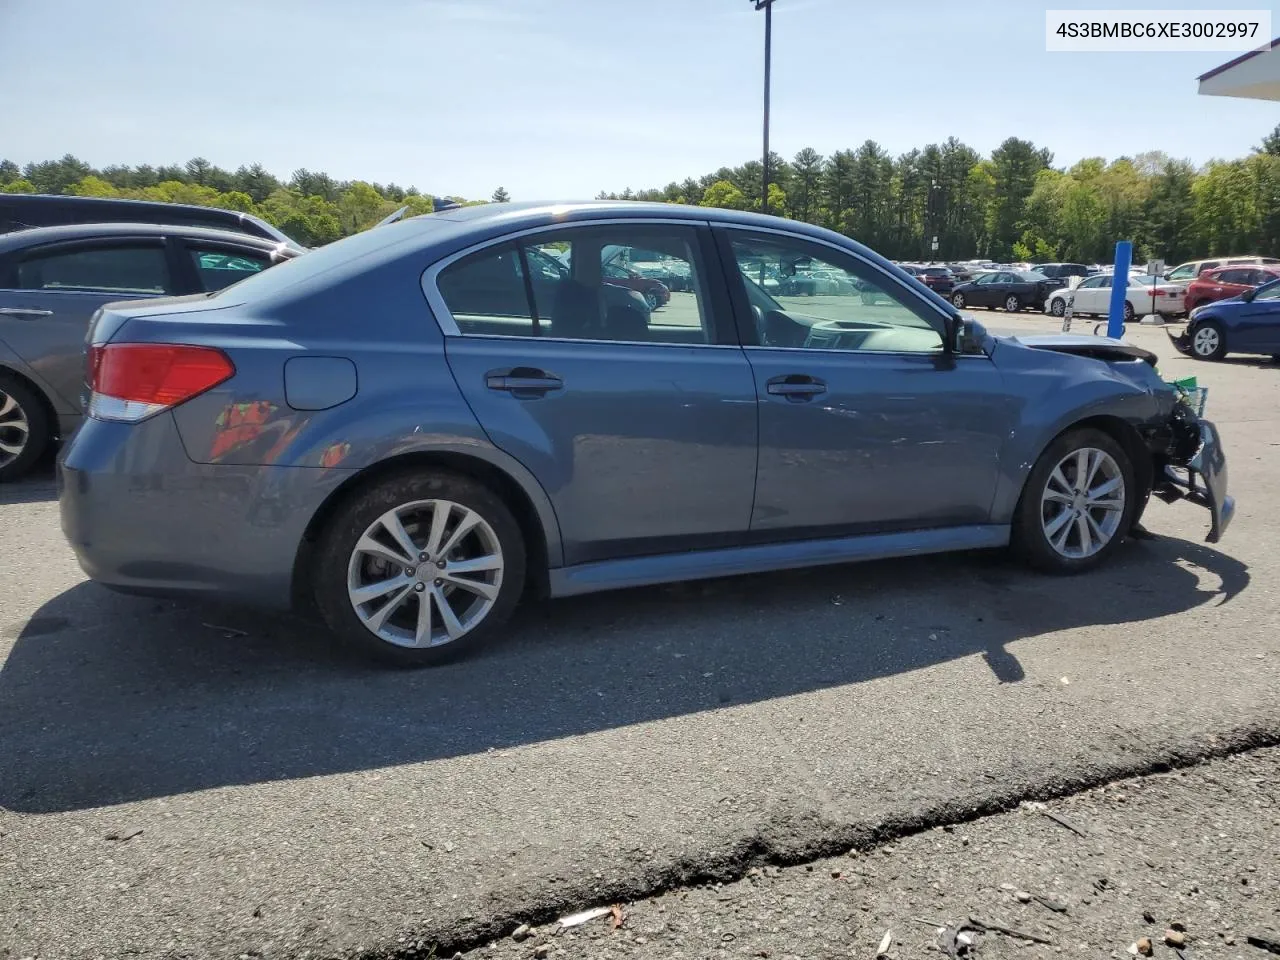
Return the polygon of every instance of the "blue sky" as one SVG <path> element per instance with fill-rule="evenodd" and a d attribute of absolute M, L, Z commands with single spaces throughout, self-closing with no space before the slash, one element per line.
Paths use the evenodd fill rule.
<path fill-rule="evenodd" d="M 588 197 L 602 190 L 656 186 L 759 156 L 763 18 L 747 0 L 225 0 L 213 4 L 184 0 L 0 0 L 0 155 L 22 163 L 73 153 L 94 164 L 181 162 L 197 154 L 228 168 L 257 161 L 282 178 L 302 166 L 343 177 L 416 185 L 425 192 L 485 197 L 502 184 L 516 200 Z M 1014 0 L 775 0 L 772 147 L 787 157 L 805 145 L 826 153 L 873 138 L 894 154 L 954 135 L 985 153 L 1013 134 L 1051 148 L 1057 164 L 1157 149 L 1196 161 L 1244 155 L 1280 120 L 1280 104 L 1197 96 L 1195 77 L 1231 57 L 1222 53 L 1050 54 L 1044 50 L 1044 5 Z M 1053 8 L 1108 6 L 1053 0 Z"/>

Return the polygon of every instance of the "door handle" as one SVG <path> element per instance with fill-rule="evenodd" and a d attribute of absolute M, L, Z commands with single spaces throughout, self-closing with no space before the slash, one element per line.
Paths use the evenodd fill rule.
<path fill-rule="evenodd" d="M 48 316 L 52 315 L 53 311 L 40 309 L 26 308 L 0 308 L 0 315 L 10 316 L 25 319 L 32 319 L 38 317 Z"/>
<path fill-rule="evenodd" d="M 519 399 L 539 398 L 549 392 L 563 388 L 563 380 L 556 375 L 534 368 L 517 367 L 513 369 L 488 371 L 485 378 L 486 386 L 491 390 L 507 392 Z"/>
<path fill-rule="evenodd" d="M 805 375 L 793 374 L 770 379 L 767 383 L 767 393 L 776 396 L 781 396 L 792 402 L 803 402 L 809 400 L 813 397 L 826 392 L 826 384 L 821 380 Z"/>

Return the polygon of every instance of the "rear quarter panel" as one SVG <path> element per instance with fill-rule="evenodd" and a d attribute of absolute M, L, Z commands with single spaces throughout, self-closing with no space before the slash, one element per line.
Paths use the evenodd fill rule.
<path fill-rule="evenodd" d="M 237 373 L 231 380 L 174 409 L 173 416 L 189 459 L 202 464 L 312 468 L 340 471 L 349 477 L 394 458 L 427 451 L 468 455 L 499 468 L 519 484 L 539 515 L 553 566 L 561 560 L 559 529 L 548 497 L 527 469 L 491 444 L 458 389 L 444 357 L 444 338 L 421 291 L 419 260 L 400 260 L 354 276 L 317 294 L 222 310 L 149 317 L 143 322 L 128 322 L 115 339 L 123 341 L 168 341 L 218 346 L 233 360 Z M 325 410 L 298 410 L 288 405 L 284 367 L 293 357 L 346 357 L 356 370 L 356 393 L 351 399 Z"/>

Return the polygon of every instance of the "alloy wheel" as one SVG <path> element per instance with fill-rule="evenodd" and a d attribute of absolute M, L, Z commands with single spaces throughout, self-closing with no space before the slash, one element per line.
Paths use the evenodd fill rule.
<path fill-rule="evenodd" d="M 1010 295 L 1005 302 L 1005 310 L 1008 312 L 1017 312 L 1020 308 L 1020 302 L 1018 296 Z"/>
<path fill-rule="evenodd" d="M 959 309 L 963 309 L 966 303 L 965 296 L 962 294 L 957 293 L 952 296 L 952 302 L 955 307 Z"/>
<path fill-rule="evenodd" d="M 1211 357 L 1215 355 L 1219 348 L 1221 338 L 1218 330 L 1211 326 L 1204 326 L 1197 330 L 1193 337 L 1193 348 L 1196 354 L 1202 357 Z"/>
<path fill-rule="evenodd" d="M 1124 474 L 1115 459 L 1105 451 L 1091 446 L 1075 450 L 1063 457 L 1050 474 L 1041 497 L 1041 518 L 1044 535 L 1054 551 L 1068 559 L 1083 559 L 1097 554 L 1115 537 L 1124 514 L 1125 502 Z"/>
<path fill-rule="evenodd" d="M 505 565 L 501 544 L 492 526 L 478 512 L 453 501 L 440 499 L 409 502 L 380 515 L 359 538 L 348 560 L 347 596 L 362 625 L 383 640 L 400 647 L 434 647 L 455 641 L 480 625 L 492 609 L 501 589 Z"/>
<path fill-rule="evenodd" d="M 657 309 L 659 305 L 658 296 L 652 291 L 648 291 L 644 293 L 644 298 L 651 311 Z"/>
<path fill-rule="evenodd" d="M 1066 308 L 1064 301 L 1060 298 L 1056 298 L 1052 300 L 1050 307 L 1051 314 L 1056 317 L 1064 317 Z"/>
<path fill-rule="evenodd" d="M 30 424 L 27 415 L 14 396 L 0 390 L 0 468 L 16 460 L 23 452 L 27 445 L 30 435 Z"/>

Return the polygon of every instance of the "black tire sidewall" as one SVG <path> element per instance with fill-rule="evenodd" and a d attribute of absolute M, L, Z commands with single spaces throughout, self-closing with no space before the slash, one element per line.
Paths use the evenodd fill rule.
<path fill-rule="evenodd" d="M 13 397 L 26 416 L 29 432 L 26 446 L 15 459 L 0 467 L 0 483 L 16 480 L 27 474 L 43 455 L 52 439 L 52 422 L 43 398 L 23 380 L 12 374 L 0 370 L 0 390 Z"/>
<path fill-rule="evenodd" d="M 342 642 L 392 666 L 415 667 L 444 663 L 467 654 L 491 638 L 509 618 L 525 587 L 526 549 L 519 524 L 501 498 L 483 484 L 453 472 L 412 472 L 392 475 L 354 492 L 338 507 L 320 535 L 312 568 L 311 593 L 326 624 Z M 364 626 L 349 602 L 346 585 L 349 557 L 359 537 L 379 516 L 400 505 L 424 499 L 447 499 L 476 511 L 492 527 L 501 545 L 505 567 L 498 597 L 483 623 L 456 641 L 425 649 L 400 647 L 379 638 Z"/>
<path fill-rule="evenodd" d="M 1136 488 L 1135 470 L 1129 456 L 1120 444 L 1108 434 L 1095 428 L 1081 427 L 1066 431 L 1049 444 L 1037 460 L 1028 477 L 1015 512 L 1011 535 L 1011 546 L 1032 567 L 1045 572 L 1069 574 L 1084 572 L 1105 562 L 1129 533 L 1141 494 Z M 1072 451 L 1083 447 L 1093 447 L 1106 451 L 1120 466 L 1125 482 L 1125 507 L 1117 533 L 1099 552 L 1088 558 L 1065 558 L 1054 550 L 1044 533 L 1040 515 L 1041 497 L 1050 474 L 1056 465 Z"/>

